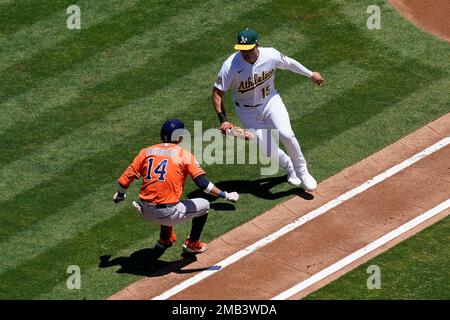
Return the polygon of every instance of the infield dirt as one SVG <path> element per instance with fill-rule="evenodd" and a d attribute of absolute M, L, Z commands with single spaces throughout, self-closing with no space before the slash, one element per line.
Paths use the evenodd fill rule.
<path fill-rule="evenodd" d="M 403 16 L 418 27 L 439 37 L 448 41 L 450 41 L 450 1 L 446 0 L 425 0 L 421 1 L 415 0 L 389 0 L 390 4 Z"/>

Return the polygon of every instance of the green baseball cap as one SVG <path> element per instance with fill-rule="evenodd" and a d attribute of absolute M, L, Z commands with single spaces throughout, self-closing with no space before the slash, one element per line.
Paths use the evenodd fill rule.
<path fill-rule="evenodd" d="M 254 48 L 258 42 L 258 35 L 256 31 L 252 29 L 246 28 L 246 29 L 239 31 L 237 35 L 237 44 L 235 44 L 234 49 L 237 50 L 250 50 Z"/>

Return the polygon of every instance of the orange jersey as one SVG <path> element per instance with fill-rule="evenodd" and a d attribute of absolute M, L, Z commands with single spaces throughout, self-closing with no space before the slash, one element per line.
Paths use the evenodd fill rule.
<path fill-rule="evenodd" d="M 127 189 L 133 180 L 142 177 L 142 184 L 139 195 L 142 200 L 156 204 L 170 204 L 179 202 L 183 189 L 187 175 L 193 179 L 206 173 L 200 166 L 193 155 L 176 144 L 170 143 L 161 143 L 142 149 L 132 162 L 119 178 L 119 183 Z"/>

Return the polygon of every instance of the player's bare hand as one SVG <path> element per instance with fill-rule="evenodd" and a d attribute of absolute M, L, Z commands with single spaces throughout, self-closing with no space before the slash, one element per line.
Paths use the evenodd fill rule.
<path fill-rule="evenodd" d="M 231 129 L 236 126 L 234 126 L 234 125 L 227 121 L 223 122 L 222 122 L 219 129 L 220 129 L 223 134 L 226 134 L 227 130 Z"/>
<path fill-rule="evenodd" d="M 239 194 L 236 192 L 225 192 L 225 199 L 231 202 L 236 203 L 239 199 Z"/>
<path fill-rule="evenodd" d="M 311 78 L 311 80 L 315 83 L 320 86 L 322 86 L 325 80 L 323 78 L 320 74 L 321 73 L 315 72 L 313 72 L 313 74 Z"/>
<path fill-rule="evenodd" d="M 125 197 L 126 199 L 126 195 L 125 193 L 117 192 L 116 192 L 113 197 L 113 201 L 116 203 L 120 203 L 120 202 L 124 201 Z"/>

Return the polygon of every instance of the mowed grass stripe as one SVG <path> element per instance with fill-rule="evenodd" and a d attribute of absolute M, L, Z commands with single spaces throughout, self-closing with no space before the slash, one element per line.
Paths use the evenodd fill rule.
<path fill-rule="evenodd" d="M 321 69 L 320 73 L 326 80 L 326 84 L 321 87 L 317 86 L 310 81 L 300 81 L 285 90 L 278 90 L 289 112 L 291 121 L 297 120 L 306 115 L 311 113 L 332 101 L 338 96 L 351 90 L 360 83 L 366 82 L 373 74 L 354 64 L 349 60 L 339 62 L 339 63 L 328 68 Z"/>
<path fill-rule="evenodd" d="M 187 61 L 192 58 L 187 48 L 198 50 L 202 49 L 202 45 L 196 38 L 188 42 L 180 44 L 174 43 L 169 52 L 157 58 L 157 62 L 150 60 L 136 69 L 132 68 L 104 82 L 99 83 L 94 87 L 85 89 L 80 95 L 80 99 L 74 99 L 68 103 L 60 106 L 56 112 L 52 109 L 35 116 L 33 121 L 20 120 L 0 135 L 0 139 L 3 151 L 0 157 L 0 162 L 4 165 L 40 149 L 44 145 L 56 140 L 71 131 L 89 122 L 97 121 L 118 107 L 128 104 L 132 101 L 146 95 L 151 91 L 157 90 L 167 85 L 181 74 L 188 72 L 192 64 L 177 64 L 172 62 L 178 58 Z M 212 49 L 201 56 L 205 62 L 215 56 Z M 165 72 L 160 72 L 163 67 Z M 153 14 L 158 14 L 157 10 Z"/>
<path fill-rule="evenodd" d="M 43 80 L 50 79 L 75 67 L 97 53 L 112 50 L 117 46 L 131 38 L 147 32 L 163 22 L 172 16 L 171 6 L 175 8 L 186 6 L 182 0 L 170 2 L 170 6 L 165 2 L 152 4 L 152 6 L 148 6 L 148 1 L 141 0 L 126 10 L 108 17 L 105 21 L 96 24 L 89 28 L 84 28 L 79 31 L 68 31 L 70 36 L 47 50 L 43 50 L 37 54 L 24 59 L 4 70 L 3 80 L 0 84 L 0 99 L 10 98 L 39 85 Z M 190 8 L 199 4 L 194 1 L 190 1 Z"/>
<path fill-rule="evenodd" d="M 44 20 L 38 22 L 0 40 L 0 72 L 5 72 L 5 69 L 14 64 L 9 70 L 11 72 L 15 71 L 15 74 L 4 74 L 7 78 L 2 81 L 3 85 L 6 80 L 12 81 L 18 78 L 21 73 L 24 73 L 23 78 L 30 73 L 29 68 L 47 67 L 45 61 L 28 63 L 28 61 L 22 61 L 44 50 L 48 50 L 49 54 L 56 54 L 55 50 L 49 50 L 62 41 L 68 38 L 76 45 L 82 45 L 82 41 L 78 40 L 81 33 L 86 33 L 87 29 L 100 23 L 119 13 L 135 6 L 140 1 L 136 0 L 124 1 L 116 0 L 112 1 L 108 0 L 101 0 L 97 1 L 81 1 L 76 4 L 81 8 L 82 20 L 82 30 L 69 30 L 66 25 L 66 20 L 68 16 L 66 13 L 66 7 Z M 6 93 L 2 89 L 2 98 Z M 69 52 L 70 50 L 70 45 L 66 45 Z"/>
<path fill-rule="evenodd" d="M 66 8 L 72 3 L 66 0 L 42 0 L 38 1 L 22 0 L 2 0 L 0 3 L 0 38 L 7 37 L 17 31 L 44 19 L 50 15 L 57 11 L 61 11 Z"/>
<path fill-rule="evenodd" d="M 439 98 L 436 94 L 443 86 L 448 85 L 449 79 L 438 81 L 435 86 L 430 86 L 415 93 L 369 120 L 369 121 L 342 133 L 331 140 L 325 142 L 308 151 L 308 156 L 312 159 L 311 166 L 318 176 L 323 176 L 322 168 L 329 167 L 339 171 L 349 164 L 339 160 L 348 158 L 348 153 L 355 156 L 349 161 L 353 162 L 365 157 L 363 146 L 369 142 L 372 135 L 376 132 L 376 141 L 371 146 L 376 149 L 392 141 L 393 131 L 388 130 L 398 125 L 410 121 L 402 116 L 402 111 L 407 111 L 413 101 L 416 102 L 422 112 L 428 109 L 428 101 L 437 106 L 442 103 L 442 97 Z M 109 286 L 117 288 L 127 282 L 133 280 L 133 276 L 114 273 L 119 267 L 112 267 L 108 269 L 100 269 L 96 266 L 87 267 L 90 263 L 79 256 L 64 260 L 64 263 L 78 263 L 83 265 L 83 278 L 84 286 L 82 291 L 74 293 L 67 290 L 65 286 L 65 278 L 61 271 L 57 278 L 59 282 L 51 291 L 37 298 L 59 298 L 70 299 L 95 298 L 95 293 L 101 291 L 108 295 L 114 292 Z M 157 231 L 142 240 L 117 252 L 114 256 L 128 256 L 133 252 L 137 250 L 150 247 L 153 242 L 157 237 Z M 159 265 L 163 265 L 167 258 L 175 260 L 179 247 L 167 252 L 170 256 L 164 256 L 160 264 L 149 266 L 136 264 L 135 269 L 149 272 Z M 72 239 L 70 248 L 66 248 L 66 243 L 61 243 L 58 251 L 55 247 L 52 253 L 42 253 L 48 255 L 46 259 L 39 256 L 38 260 L 47 261 L 57 252 L 69 250 L 78 242 Z M 96 253 L 90 256 L 91 262 L 98 262 L 97 257 L 103 254 L 111 254 L 106 247 L 101 250 L 95 249 Z M 213 213 L 208 223 L 210 229 L 214 223 L 221 223 L 226 216 L 221 217 Z M 430 119 L 423 119 L 424 123 L 430 121 L 438 108 L 430 110 Z M 128 207 L 123 210 L 122 214 L 132 214 L 132 208 Z M 110 205 L 98 210 L 100 215 L 109 214 L 104 212 Z M 335 146 L 343 146 L 348 148 L 335 152 Z M 177 230 L 178 234 L 185 234 L 189 228 L 185 226 L 181 232 Z M 33 260 L 26 263 L 32 266 L 38 264 Z M 103 192 L 107 192 L 108 187 L 105 185 Z M 92 198 L 101 198 L 100 194 Z M 95 212 L 95 208 L 88 211 Z M 135 194 L 133 189 L 130 194 Z M 340 153 L 346 153 L 340 157 Z M 25 265 L 20 268 L 26 269 Z"/>
<path fill-rule="evenodd" d="M 207 32 L 213 30 L 220 30 L 221 25 L 234 20 L 240 15 L 245 16 L 245 13 L 256 8 L 262 8 L 266 0 L 256 1 L 242 9 L 238 1 L 230 2 L 220 5 L 224 10 L 240 12 L 233 16 L 224 15 L 215 9 L 220 1 L 215 1 L 198 6 L 174 16 L 145 33 L 132 38 L 118 46 L 95 55 L 77 66 L 53 78 L 45 80 L 37 87 L 8 100 L 0 105 L 3 115 L 0 119 L 0 133 L 9 128 L 15 126 L 17 121 L 24 123 L 32 122 L 36 116 L 65 104 L 76 98 L 82 98 L 83 90 L 94 87 L 120 74 L 140 67 L 149 63 L 157 63 L 158 59 L 169 53 L 174 46 L 188 43 L 197 39 Z M 184 34 L 179 37 L 174 37 L 173 34 Z M 202 28 L 197 27 L 204 24 Z"/>

